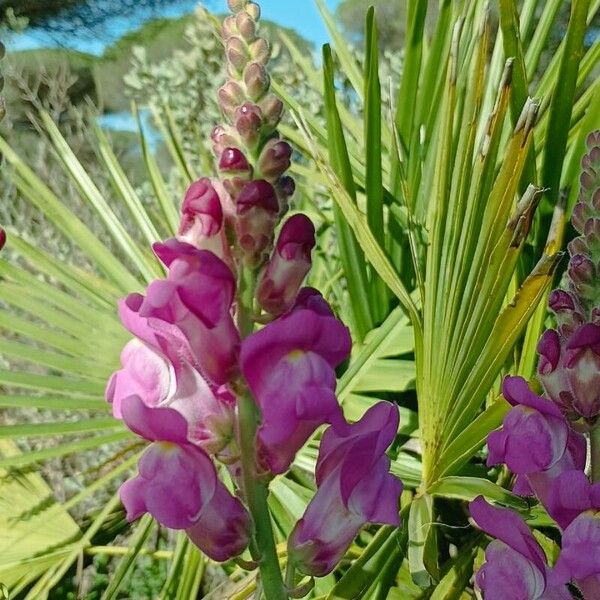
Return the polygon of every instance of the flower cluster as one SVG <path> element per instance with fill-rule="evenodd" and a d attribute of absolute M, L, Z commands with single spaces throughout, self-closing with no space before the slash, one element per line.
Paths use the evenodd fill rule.
<path fill-rule="evenodd" d="M 121 486 L 121 498 L 130 521 L 148 511 L 165 527 L 185 530 L 191 540 L 213 560 L 224 561 L 239 555 L 250 545 L 253 559 L 261 564 L 263 550 L 251 542 L 258 526 L 248 481 L 262 484 L 290 469 L 298 451 L 321 426 L 326 426 L 317 465 L 317 491 L 289 541 L 290 562 L 302 573 L 320 576 L 333 570 L 365 522 L 399 524 L 400 481 L 390 474 L 386 450 L 396 436 L 399 410 L 388 402 L 375 405 L 357 424 L 346 423 L 336 397 L 336 368 L 350 355 L 350 333 L 317 290 L 301 286 L 310 269 L 316 229 L 306 215 L 296 214 L 283 221 L 295 184 L 287 174 L 293 149 L 276 134 L 283 106 L 270 91 L 268 70 L 269 46 L 257 33 L 259 6 L 245 0 L 229 0 L 232 13 L 223 24 L 228 79 L 218 95 L 227 124 L 215 128 L 212 137 L 219 177 L 201 179 L 190 186 L 183 201 L 178 238 L 154 245 L 154 252 L 167 271 L 166 278 L 151 282 L 144 294 L 131 294 L 118 305 L 121 322 L 134 337 L 121 352 L 122 368 L 111 377 L 106 394 L 114 415 L 150 444 L 138 464 L 138 475 Z M 243 419 L 239 404 L 250 396 L 258 414 L 258 426 Z M 254 456 L 244 455 L 242 441 L 250 426 Z"/>
<path fill-rule="evenodd" d="M 562 532 L 562 548 L 556 563 L 551 569 L 541 548 L 526 524 L 511 511 L 490 506 L 480 497 L 470 505 L 472 517 L 481 528 L 495 538 L 486 551 L 486 562 L 477 575 L 477 583 L 487 599 L 532 600 L 573 598 L 566 584 L 575 584 L 586 600 L 600 598 L 600 486 L 598 482 L 598 443 L 600 408 L 600 286 L 598 276 L 600 269 L 600 131 L 587 137 L 588 153 L 583 157 L 580 196 L 573 213 L 572 223 L 580 235 L 569 244 L 568 290 L 554 290 L 548 304 L 557 317 L 558 329 L 544 332 L 538 346 L 539 359 L 538 376 L 545 396 L 535 394 L 521 377 L 507 377 L 503 384 L 503 395 L 513 407 L 507 414 L 499 431 L 492 432 L 488 438 L 488 465 L 505 464 L 516 476 L 514 492 L 524 496 L 536 496 Z M 588 443 L 585 433 L 591 437 L 592 481 L 585 472 L 588 455 Z"/>

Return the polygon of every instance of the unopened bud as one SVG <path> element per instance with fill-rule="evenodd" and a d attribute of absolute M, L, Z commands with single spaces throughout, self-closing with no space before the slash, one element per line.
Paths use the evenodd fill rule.
<path fill-rule="evenodd" d="M 301 285 L 311 266 L 311 252 L 315 245 L 315 229 L 307 215 L 297 214 L 286 221 L 282 228 L 274 251 L 271 259 L 262 272 L 257 289 L 257 299 L 259 304 L 266 312 L 277 316 L 288 310 L 293 306 Z"/>
<path fill-rule="evenodd" d="M 248 182 L 252 175 L 252 168 L 243 153 L 237 148 L 226 148 L 223 153 L 219 162 L 219 168 L 221 172 L 225 173 L 229 176 L 222 180 L 225 188 L 232 198 L 237 198 L 243 188 Z"/>
<path fill-rule="evenodd" d="M 270 246 L 272 239 L 279 208 L 277 197 L 273 186 L 264 180 L 257 180 L 249 183 L 242 189 L 236 201 L 236 209 L 237 213 L 236 230 L 240 246 L 244 252 L 248 264 L 255 266 L 262 262 L 265 250 Z"/>
<path fill-rule="evenodd" d="M 571 279 L 577 287 L 589 285 L 589 284 L 594 282 L 595 278 L 595 268 L 593 263 L 586 255 L 576 254 L 571 259 L 569 263 L 568 272 Z"/>
<path fill-rule="evenodd" d="M 227 0 L 227 4 L 230 11 L 234 13 L 238 13 L 240 11 L 244 9 L 247 3 L 247 0 Z"/>
<path fill-rule="evenodd" d="M 246 12 L 252 17 L 255 22 L 259 22 L 261 15 L 261 11 L 260 7 L 257 3 L 253 2 L 248 2 L 245 8 Z"/>
<path fill-rule="evenodd" d="M 243 153 L 238 148 L 232 147 L 224 149 L 219 162 L 219 170 L 230 173 L 231 172 L 247 172 L 251 170 L 251 167 Z"/>
<path fill-rule="evenodd" d="M 249 47 L 250 55 L 253 61 L 260 63 L 258 64 L 266 65 L 270 58 L 270 48 L 268 42 L 263 38 L 259 38 L 251 43 Z"/>
<path fill-rule="evenodd" d="M 1 251 L 4 247 L 6 243 L 7 237 L 6 232 L 4 228 L 0 227 L 0 249 Z"/>
<path fill-rule="evenodd" d="M 260 108 L 252 103 L 246 102 L 235 111 L 235 126 L 237 131 L 242 139 L 249 148 L 254 148 L 258 142 L 263 122 L 263 116 Z"/>
<path fill-rule="evenodd" d="M 232 36 L 227 39 L 226 46 L 226 54 L 228 62 L 240 73 L 242 73 L 250 58 L 244 41 L 238 37 Z"/>
<path fill-rule="evenodd" d="M 260 108 L 264 117 L 265 124 L 269 129 L 274 130 L 277 128 L 283 114 L 284 106 L 281 100 L 272 94 L 268 94 L 259 104 Z"/>
<path fill-rule="evenodd" d="M 216 156 L 220 157 L 226 148 L 236 146 L 239 141 L 237 135 L 231 127 L 216 126 L 211 133 L 211 138 L 213 142 L 213 150 Z"/>
<path fill-rule="evenodd" d="M 256 24 L 252 17 L 246 11 L 242 11 L 237 14 L 235 18 L 238 31 L 241 36 L 246 42 L 251 42 L 255 40 L 256 34 Z"/>
<path fill-rule="evenodd" d="M 222 36 L 225 41 L 229 38 L 238 34 L 237 26 L 236 17 L 232 16 L 228 16 L 228 17 L 224 19 L 222 27 Z"/>
<path fill-rule="evenodd" d="M 218 95 L 221 107 L 223 111 L 228 117 L 232 118 L 239 106 L 244 102 L 245 96 L 244 91 L 240 85 L 233 81 L 229 81 L 219 89 Z"/>
<path fill-rule="evenodd" d="M 185 240 L 195 245 L 194 241 L 186 238 L 193 237 L 210 237 L 216 235 L 222 228 L 223 214 L 220 199 L 209 178 L 204 178 L 191 185 L 186 194 L 182 207 L 182 218 L 179 233 Z"/>
<path fill-rule="evenodd" d="M 275 139 L 269 141 L 265 146 L 261 153 L 258 163 L 258 169 L 262 176 L 270 180 L 277 180 L 291 165 L 292 148 L 288 143 L 279 139 Z"/>
<path fill-rule="evenodd" d="M 265 67 L 260 64 L 255 62 L 248 65 L 245 70 L 243 75 L 248 95 L 253 101 L 259 101 L 268 92 L 270 85 L 270 78 Z"/>

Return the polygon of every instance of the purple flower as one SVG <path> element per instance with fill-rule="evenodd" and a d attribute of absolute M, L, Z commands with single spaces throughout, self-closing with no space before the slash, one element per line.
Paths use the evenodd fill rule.
<path fill-rule="evenodd" d="M 139 340 L 135 339 L 126 345 L 121 355 L 122 369 L 113 374 L 108 384 L 106 394 L 107 400 L 112 404 L 114 417 L 123 418 L 122 406 L 124 401 L 131 396 L 140 397 L 147 407 L 171 408 L 183 415 L 188 424 L 188 438 L 210 454 L 222 453 L 234 437 L 234 403 L 219 390 L 213 390 L 199 372 L 183 360 L 175 366 L 162 355 Z"/>
<path fill-rule="evenodd" d="M 382 402 L 370 408 L 360 421 L 352 425 L 344 423 L 327 429 L 321 442 L 316 475 L 318 489 L 301 520 L 296 524 L 288 543 L 289 556 L 299 571 L 312 576 L 323 576 L 331 572 L 340 561 L 362 526 L 367 522 L 400 526 L 399 500 L 402 489 L 402 482 L 389 473 L 390 461 L 384 453 L 396 435 L 399 419 L 397 407 L 388 403 Z"/>
<path fill-rule="evenodd" d="M 283 473 L 288 469 L 297 452 L 320 425 L 341 420 L 341 411 L 335 395 L 336 379 L 334 368 L 348 356 L 351 346 L 350 334 L 345 326 L 334 317 L 324 300 L 319 296 L 320 300 L 311 300 L 311 307 L 300 306 L 247 338 L 243 341 L 240 361 L 242 372 L 262 413 L 262 422 L 258 431 L 258 446 L 261 460 L 265 468 L 274 473 Z"/>
<path fill-rule="evenodd" d="M 294 302 L 301 284 L 311 268 L 311 252 L 315 244 L 315 229 L 309 218 L 302 214 L 297 214 L 288 219 L 282 228 L 272 258 L 262 272 L 257 289 L 257 298 L 260 305 L 264 310 L 274 315 L 279 315 L 290 309 Z"/>
<path fill-rule="evenodd" d="M 594 425 L 600 412 L 600 325 L 587 323 L 578 327 L 565 338 L 553 330 L 546 331 L 538 344 L 538 352 L 540 356 L 538 375 L 547 395 L 559 405 L 568 418 L 574 421 L 582 420 L 589 425 Z"/>
<path fill-rule="evenodd" d="M 562 535 L 562 549 L 551 576 L 551 581 L 556 584 L 564 584 L 570 581 L 575 581 L 583 593 L 585 598 L 591 600 L 600 597 L 600 554 L 598 550 L 600 546 L 600 510 L 587 510 L 576 517 Z"/>
<path fill-rule="evenodd" d="M 586 443 L 584 437 L 570 429 L 569 425 L 557 406 L 552 402 L 536 395 L 529 388 L 526 381 L 519 377 L 508 377 L 504 379 L 503 392 L 505 397 L 514 407 L 504 418 L 502 429 L 491 433 L 488 437 L 488 465 L 505 463 L 518 477 L 514 492 L 524 495 L 535 494 L 559 523 L 564 524 L 563 516 L 560 510 L 553 511 L 551 500 L 553 494 L 552 487 L 555 479 L 561 472 L 584 468 L 586 453 Z"/>
<path fill-rule="evenodd" d="M 491 506 L 480 496 L 469 504 L 471 516 L 479 527 L 496 539 L 489 544 L 486 550 L 486 561 L 476 575 L 476 584 L 482 590 L 485 600 L 567 600 L 572 598 L 564 583 L 549 582 L 549 571 L 543 550 L 523 520 L 510 510 Z"/>
<path fill-rule="evenodd" d="M 600 483 L 591 484 L 583 470 L 576 469 L 563 472 L 556 476 L 552 483 L 550 492 L 547 499 L 547 510 L 565 531 L 575 519 L 583 512 L 590 509 L 600 509 Z"/>
<path fill-rule="evenodd" d="M 230 494 L 218 478 L 215 467 L 205 452 L 188 440 L 188 423 L 182 414 L 170 408 L 150 408 L 136 395 L 123 400 L 122 407 L 123 420 L 133 432 L 152 443 L 139 461 L 138 475 L 121 485 L 120 496 L 126 509 L 128 521 L 134 521 L 147 511 L 161 524 L 172 529 L 191 530 L 192 540 L 209 556 L 215 560 L 226 560 L 241 553 L 249 543 L 250 519 L 240 502 Z"/>
<path fill-rule="evenodd" d="M 235 292 L 235 280 L 228 266 L 211 252 L 199 250 L 188 244 L 172 240 L 162 244 L 155 244 L 154 250 L 169 269 L 168 279 L 155 281 L 149 285 L 146 295 L 132 294 L 120 303 L 120 314 L 122 322 L 129 331 L 150 345 L 162 351 L 173 364 L 185 359 L 200 371 L 206 379 L 217 386 L 228 382 L 237 369 L 237 357 L 239 346 L 239 334 L 232 319 L 231 310 Z"/>

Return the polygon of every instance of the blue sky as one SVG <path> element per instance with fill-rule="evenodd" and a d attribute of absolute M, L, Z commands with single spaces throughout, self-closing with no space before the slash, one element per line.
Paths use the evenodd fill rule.
<path fill-rule="evenodd" d="M 114 16 L 106 26 L 107 36 L 94 36 L 84 31 L 81 36 L 72 36 L 67 39 L 59 39 L 38 28 L 30 28 L 23 33 L 8 40 L 9 50 L 22 50 L 43 47 L 66 46 L 80 51 L 100 55 L 103 51 L 106 45 L 113 42 L 127 32 L 137 28 L 151 16 L 142 10 L 133 19 Z M 326 30 L 313 0 L 260 0 L 264 18 L 275 21 L 287 27 L 294 28 L 303 36 L 315 44 L 316 49 L 329 40 Z M 197 0 L 164 0 L 164 8 L 157 14 L 153 12 L 152 17 L 161 16 L 169 18 L 175 18 L 192 11 L 197 4 Z M 226 0 L 205 0 L 204 5 L 217 12 L 227 11 Z M 325 0 L 328 7 L 333 11 L 340 0 Z"/>

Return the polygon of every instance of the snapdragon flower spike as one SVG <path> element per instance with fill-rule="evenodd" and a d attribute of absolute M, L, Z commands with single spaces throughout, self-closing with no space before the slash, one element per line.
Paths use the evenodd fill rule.
<path fill-rule="evenodd" d="M 381 402 L 370 408 L 360 421 L 354 424 L 338 424 L 327 429 L 322 438 L 317 466 L 316 476 L 318 489 L 301 520 L 297 523 L 288 541 L 288 556 L 298 570 L 304 574 L 320 577 L 333 571 L 364 524 L 375 523 L 400 526 L 399 505 L 402 483 L 389 472 L 390 460 L 384 453 L 395 438 L 399 422 L 398 408 L 390 403 Z"/>
<path fill-rule="evenodd" d="M 257 288 L 257 299 L 260 306 L 267 312 L 273 315 L 280 315 L 292 307 L 302 283 L 311 268 L 311 252 L 315 245 L 315 231 L 314 226 L 309 218 L 302 214 L 297 214 L 288 219 L 283 226 L 280 233 L 272 256 L 269 262 L 262 271 Z"/>
<path fill-rule="evenodd" d="M 317 299 L 309 300 L 247 338 L 243 341 L 240 358 L 242 372 L 261 411 L 262 420 L 257 433 L 258 454 L 262 469 L 275 474 L 283 473 L 288 470 L 296 454 L 318 427 L 327 423 L 339 423 L 343 416 L 335 395 L 336 382 L 335 369 L 350 353 L 351 341 L 348 329 L 334 316 L 326 303 L 319 294 Z M 311 299 L 317 292 L 310 292 Z"/>
<path fill-rule="evenodd" d="M 188 244 L 173 239 L 163 244 L 155 244 L 154 251 L 169 269 L 167 279 L 154 281 L 149 286 L 145 295 L 132 294 L 120 303 L 120 314 L 123 324 L 132 334 L 166 354 L 170 361 L 174 364 L 183 358 L 199 370 L 210 383 L 217 386 L 227 383 L 236 372 L 240 338 L 231 315 L 231 310 L 235 293 L 235 281 L 232 273 L 225 263 L 209 251 L 200 250 Z"/>
<path fill-rule="evenodd" d="M 123 419 L 123 403 L 131 396 L 140 397 L 147 407 L 171 408 L 184 416 L 188 425 L 188 438 L 210 454 L 220 454 L 229 446 L 234 436 L 234 416 L 235 404 L 222 391 L 212 389 L 196 369 L 183 360 L 173 365 L 165 356 L 138 339 L 134 339 L 125 346 L 121 354 L 122 369 L 113 374 L 107 386 L 106 398 L 111 403 L 114 417 L 119 419 Z"/>
<path fill-rule="evenodd" d="M 251 526 L 249 515 L 239 500 L 233 497 L 218 478 L 214 465 L 205 452 L 188 440 L 188 423 L 182 414 L 171 408 L 152 408 L 147 406 L 142 399 L 136 396 L 130 396 L 122 401 L 122 413 L 124 421 L 133 432 L 151 442 L 138 464 L 138 475 L 121 485 L 120 496 L 127 513 L 128 521 L 134 521 L 148 511 L 160 524 L 173 529 L 186 530 L 194 543 L 208 556 L 217 561 L 225 561 L 242 553 L 249 543 Z"/>
<path fill-rule="evenodd" d="M 571 600 L 572 596 L 563 582 L 556 582 L 551 577 L 544 552 L 530 530 L 521 518 L 510 510 L 491 506 L 480 496 L 469 504 L 471 516 L 480 528 L 496 539 L 489 544 L 486 550 L 486 561 L 476 575 L 476 584 L 483 593 L 485 600 Z"/>
<path fill-rule="evenodd" d="M 505 416 L 502 429 L 491 433 L 488 437 L 488 465 L 506 464 L 519 478 L 514 491 L 523 495 L 536 494 L 541 502 L 548 508 L 554 479 L 562 472 L 577 469 L 584 469 L 586 454 L 586 442 L 582 435 L 573 431 L 557 406 L 551 401 L 538 396 L 530 390 L 525 380 L 519 377 L 506 377 L 503 383 L 503 395 L 514 407 Z M 550 515 L 560 522 L 562 516 L 558 513 Z"/>

